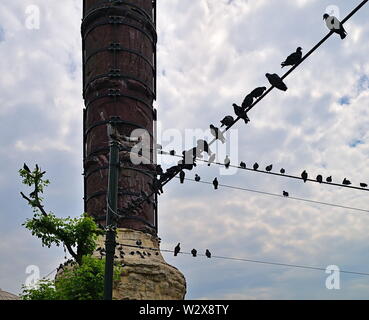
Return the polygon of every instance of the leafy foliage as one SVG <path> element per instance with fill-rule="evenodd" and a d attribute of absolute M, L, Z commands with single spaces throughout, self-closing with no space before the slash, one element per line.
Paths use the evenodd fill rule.
<path fill-rule="evenodd" d="M 59 275 L 55 281 L 47 280 L 41 280 L 36 288 L 29 288 L 23 287 L 23 292 L 21 296 L 22 300 L 99 300 L 103 299 L 104 281 L 105 259 L 99 259 L 89 256 L 83 256 L 81 265 L 69 266 L 65 267 L 63 273 Z M 120 280 L 121 268 L 116 266 L 114 269 L 114 281 Z"/>
<path fill-rule="evenodd" d="M 74 218 L 58 218 L 52 212 L 46 213 L 43 204 L 43 198 L 39 195 L 44 192 L 44 188 L 51 182 L 42 178 L 46 172 L 41 170 L 37 165 L 32 172 L 25 163 L 22 169 L 18 172 L 23 179 L 23 184 L 30 186 L 34 186 L 34 190 L 27 196 L 21 192 L 22 197 L 28 201 L 29 205 L 33 208 L 34 214 L 33 219 L 27 219 L 23 225 L 32 232 L 33 235 L 41 239 L 42 245 L 50 248 L 52 244 L 57 246 L 64 245 L 77 263 L 81 265 L 83 261 L 82 257 L 86 255 L 91 255 L 96 246 L 96 240 L 99 235 L 103 235 L 104 231 L 99 228 L 92 218 L 84 214 L 80 217 Z"/>

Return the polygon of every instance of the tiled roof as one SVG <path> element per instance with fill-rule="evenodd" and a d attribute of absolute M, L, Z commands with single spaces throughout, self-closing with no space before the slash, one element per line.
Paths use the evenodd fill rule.
<path fill-rule="evenodd" d="M 17 296 L 13 294 L 9 293 L 5 291 L 2 291 L 0 288 L 0 300 L 19 300 L 21 299 Z"/>

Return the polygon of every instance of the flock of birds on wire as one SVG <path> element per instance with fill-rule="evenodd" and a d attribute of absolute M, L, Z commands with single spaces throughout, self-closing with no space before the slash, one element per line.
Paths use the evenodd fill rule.
<path fill-rule="evenodd" d="M 196 158 L 203 158 L 202 153 L 205 152 L 209 155 L 208 166 L 214 163 L 216 155 L 211 152 L 209 145 L 206 140 L 198 140 L 197 147 L 182 152 L 183 160 L 179 161 L 177 165 L 170 168 L 164 173 L 160 165 L 157 166 L 157 173 L 160 178 L 154 180 L 153 184 L 150 184 L 152 191 L 159 194 L 163 192 L 161 184 L 167 180 L 175 176 L 179 172 L 180 182 L 184 184 L 185 173 L 182 169 L 192 170 L 196 163 Z M 232 105 L 235 116 L 244 120 L 246 125 L 250 120 L 247 114 L 248 108 L 252 106 L 254 100 L 260 98 L 264 93 L 267 88 L 265 86 L 256 88 L 247 94 L 240 106 L 235 103 Z M 227 115 L 220 121 L 221 125 L 219 128 L 210 123 L 210 131 L 214 138 L 224 143 L 226 140 L 223 133 L 220 128 L 225 127 L 226 130 L 234 124 L 236 120 L 233 115 Z M 341 39 L 345 38 L 347 33 L 339 20 L 335 17 L 324 14 L 323 18 L 326 22 L 328 29 L 340 35 Z M 298 47 L 295 52 L 291 54 L 281 63 L 281 67 L 291 66 L 292 67 L 298 65 L 302 59 L 302 48 Z M 266 73 L 266 77 L 271 85 L 282 91 L 287 91 L 288 88 L 279 75 L 275 73 L 274 74 Z M 305 169 L 300 176 L 305 183 L 309 177 Z M 224 163 L 225 168 L 228 169 L 230 165 L 230 160 L 227 154 Z M 219 182 L 216 177 L 213 181 L 214 189 L 218 189 Z M 348 186 L 352 184 L 349 180 L 345 178 L 341 184 Z M 315 180 L 323 183 L 323 177 L 319 174 Z M 269 165 L 264 169 L 268 172 L 271 172 L 273 165 Z M 199 175 L 195 173 L 195 181 L 199 182 L 201 179 Z M 327 183 L 332 183 L 332 177 L 330 176 L 325 179 Z M 246 169 L 246 163 L 240 162 L 240 168 Z M 252 168 L 258 171 L 259 164 L 255 163 Z M 365 188 L 369 186 L 365 183 L 360 183 L 360 187 Z M 283 196 L 289 196 L 288 192 L 283 191 Z M 175 155 L 175 151 L 171 150 L 169 155 Z M 281 175 L 285 173 L 285 169 L 280 170 Z"/>

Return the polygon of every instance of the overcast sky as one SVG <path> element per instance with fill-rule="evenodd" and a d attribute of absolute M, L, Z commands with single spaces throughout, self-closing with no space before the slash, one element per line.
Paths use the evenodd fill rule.
<path fill-rule="evenodd" d="M 60 216 L 79 216 L 83 211 L 82 148 L 82 79 L 80 26 L 82 13 L 81 0 L 14 0 L 0 3 L 0 143 L 0 289 L 19 294 L 27 276 L 26 269 L 29 265 L 38 266 L 43 277 L 65 260 L 62 248 L 46 248 L 21 225 L 33 213 L 18 193 L 28 189 L 21 184 L 18 172 L 24 161 L 33 167 L 37 162 L 46 172 L 51 184 L 46 191 L 46 209 Z M 322 16 L 329 6 L 335 5 L 341 20 L 361 1 L 288 0 L 159 0 L 158 5 L 158 98 L 156 103 L 163 147 L 181 152 L 186 145 L 185 134 L 189 129 L 206 131 L 210 123 L 217 125 L 224 116 L 232 113 L 232 103 L 241 103 L 244 96 L 257 86 L 268 86 L 265 72 L 282 74 L 280 63 L 299 46 L 306 52 L 328 33 Z M 272 163 L 276 172 L 283 166 L 289 174 L 299 175 L 305 168 L 311 177 L 332 175 L 334 181 L 339 183 L 346 177 L 355 185 L 369 181 L 369 19 L 369 5 L 365 5 L 345 26 L 349 36 L 343 41 L 335 34 L 285 80 L 288 92 L 274 90 L 248 114 L 251 120 L 247 126 L 239 121 L 235 126 L 227 148 L 214 148 L 222 162 L 226 153 L 231 155 L 232 165 L 242 160 L 250 167 L 256 160 L 262 168 Z M 172 249 L 179 241 L 184 252 L 196 247 L 201 254 L 208 248 L 214 255 L 320 267 L 336 265 L 342 270 L 369 272 L 368 257 L 369 244 L 368 213 L 223 188 L 213 191 L 212 186 L 189 181 L 182 185 L 175 179 L 166 186 L 159 205 L 159 233 L 162 249 Z M 324 286 L 328 275 L 323 271 L 310 270 L 218 259 L 195 258 L 185 255 L 164 254 L 165 259 L 183 272 L 187 280 L 187 299 L 364 299 L 369 297 L 369 276 L 341 274 L 340 290 L 329 290 Z M 219 183 L 278 194 L 288 190 L 291 196 L 365 209 L 369 209 L 369 194 L 362 191 L 311 183 L 247 171 L 224 172 L 217 166 L 200 166 L 186 175 L 191 179 L 197 172 L 205 182 L 218 177 Z M 30 5 L 36 5 L 40 12 L 39 29 L 30 29 Z M 179 135 L 182 141 L 170 144 L 170 134 Z M 164 168 L 172 164 L 164 157 Z"/>

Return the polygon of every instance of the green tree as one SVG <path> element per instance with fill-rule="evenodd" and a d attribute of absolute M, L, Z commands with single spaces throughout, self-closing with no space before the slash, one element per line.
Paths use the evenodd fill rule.
<path fill-rule="evenodd" d="M 77 218 L 61 218 L 57 217 L 51 212 L 47 213 L 44 208 L 42 195 L 46 186 L 50 183 L 49 180 L 43 178 L 45 171 L 41 171 L 37 164 L 32 172 L 25 163 L 23 168 L 18 171 L 23 180 L 23 184 L 33 187 L 33 191 L 27 196 L 21 191 L 22 197 L 27 200 L 29 205 L 33 208 L 34 214 L 32 219 L 27 219 L 23 225 L 42 241 L 42 245 L 49 247 L 53 244 L 57 246 L 63 244 L 68 251 L 78 264 L 82 264 L 82 257 L 86 255 L 91 255 L 96 247 L 96 240 L 99 235 L 106 233 L 95 223 L 93 219 L 85 214 Z"/>
<path fill-rule="evenodd" d="M 22 183 L 33 188 L 31 193 L 27 196 L 21 191 L 21 195 L 28 203 L 32 207 L 34 214 L 31 219 L 27 219 L 23 225 L 32 232 L 32 234 L 41 239 L 42 245 L 47 247 L 64 245 L 73 258 L 75 262 L 70 265 L 66 265 L 61 273 L 56 278 L 56 280 L 40 280 L 36 286 L 31 288 L 24 286 L 21 297 L 25 300 L 97 300 L 103 298 L 105 263 L 105 259 L 99 259 L 91 256 L 96 247 L 96 241 L 97 237 L 105 234 L 105 230 L 97 225 L 93 219 L 86 214 L 76 218 L 67 217 L 63 218 L 56 217 L 52 212 L 47 213 L 43 204 L 43 195 L 45 187 L 50 184 L 50 180 L 44 179 L 45 172 L 38 165 L 31 171 L 25 163 L 23 168 L 19 170 L 19 174 L 23 178 Z M 115 266 L 114 271 L 114 280 L 118 280 L 122 271 L 119 266 Z"/>

